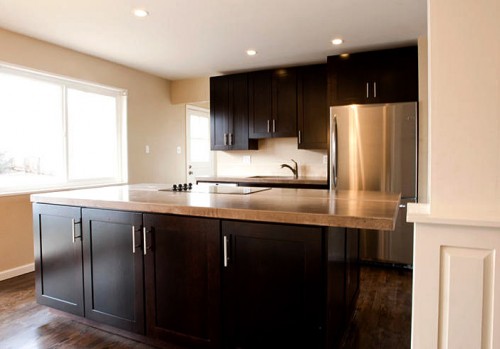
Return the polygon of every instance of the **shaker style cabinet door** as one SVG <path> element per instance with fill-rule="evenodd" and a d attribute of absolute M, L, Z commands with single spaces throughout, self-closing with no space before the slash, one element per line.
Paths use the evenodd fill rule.
<path fill-rule="evenodd" d="M 282 69 L 277 69 L 273 71 L 273 96 L 274 122 L 271 126 L 273 133 L 273 137 L 297 137 L 297 74 L 295 68 L 284 68 Z"/>
<path fill-rule="evenodd" d="M 322 276 L 322 232 L 321 228 L 289 225 L 227 221 L 222 221 L 223 249 L 223 288 L 222 293 L 223 305 L 224 347 L 233 349 L 240 348 L 250 349 L 275 348 L 320 348 L 323 344 L 324 330 L 323 315 L 325 308 Z"/>
<path fill-rule="evenodd" d="M 298 74 L 298 99 L 297 103 L 298 109 L 297 119 L 298 131 L 298 149 L 328 149 L 329 113 L 327 99 L 327 73 L 326 64 L 319 65 L 315 65 L 300 67 Z"/>
<path fill-rule="evenodd" d="M 257 149 L 258 144 L 256 140 L 250 140 L 248 135 L 249 119 L 248 88 L 248 78 L 247 74 L 235 74 L 210 78 L 210 106 L 211 128 L 211 150 L 240 150 Z"/>
<path fill-rule="evenodd" d="M 72 314 L 84 316 L 83 284 L 82 248 L 81 229 L 81 209 L 76 207 L 42 204 L 33 204 L 34 239 L 35 249 L 36 289 L 37 302 Z"/>
<path fill-rule="evenodd" d="M 249 137 L 256 139 L 272 137 L 272 124 L 274 116 L 273 111 L 273 78 L 272 71 L 258 71 L 249 73 Z"/>
<path fill-rule="evenodd" d="M 210 78 L 210 111 L 211 133 L 211 150 L 227 150 L 228 146 L 228 132 L 229 124 L 228 126 L 229 114 L 229 77 L 224 76 Z"/>
<path fill-rule="evenodd" d="M 208 348 L 219 348 L 220 336 L 220 220 L 157 214 L 144 214 L 144 224 L 147 230 L 146 241 L 147 247 L 145 259 L 145 268 L 147 315 L 147 334 L 154 337 L 178 342 L 182 344 Z"/>
<path fill-rule="evenodd" d="M 364 52 L 347 55 L 328 56 L 328 85 L 330 105 L 369 104 L 418 101 L 418 51 L 417 46 L 410 46 L 401 48 Z"/>
<path fill-rule="evenodd" d="M 377 87 L 377 94 L 376 101 L 379 103 L 392 102 L 403 102 L 418 101 L 418 50 L 417 46 L 413 46 L 396 49 L 376 51 L 374 61 L 378 68 L 376 77 Z"/>
<path fill-rule="evenodd" d="M 249 79 L 249 106 L 250 110 L 249 123 L 249 137 L 254 139 L 278 137 L 295 137 L 297 134 L 297 74 L 295 68 L 288 68 L 284 69 L 267 70 L 248 73 Z"/>
<path fill-rule="evenodd" d="M 141 229 L 142 223 L 142 214 L 138 213 L 96 209 L 82 209 L 84 259 L 85 309 L 85 316 L 89 319 L 137 333 L 144 333 L 143 254 Z"/>

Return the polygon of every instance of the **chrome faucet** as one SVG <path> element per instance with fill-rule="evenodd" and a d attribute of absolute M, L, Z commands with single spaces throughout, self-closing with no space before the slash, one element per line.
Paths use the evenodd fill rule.
<path fill-rule="evenodd" d="M 294 168 L 287 164 L 281 164 L 281 168 L 285 168 L 285 167 L 290 169 L 291 170 L 293 174 L 295 179 L 299 178 L 298 177 L 298 165 L 296 161 L 292 159 L 291 160 L 294 164 Z"/>

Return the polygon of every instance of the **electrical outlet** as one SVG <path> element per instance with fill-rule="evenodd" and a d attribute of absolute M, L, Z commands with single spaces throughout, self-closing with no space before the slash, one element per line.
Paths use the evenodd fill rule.
<path fill-rule="evenodd" d="M 328 164 L 328 155 L 324 155 L 323 158 L 323 164 Z"/>
<path fill-rule="evenodd" d="M 249 155 L 245 155 L 242 160 L 243 162 L 243 164 L 251 164 L 251 156 Z"/>
<path fill-rule="evenodd" d="M 176 148 L 176 152 L 177 154 L 181 154 L 181 146 L 177 146 Z"/>
<path fill-rule="evenodd" d="M 148 154 L 150 153 L 150 147 L 151 146 L 147 145 L 145 147 L 145 153 Z"/>

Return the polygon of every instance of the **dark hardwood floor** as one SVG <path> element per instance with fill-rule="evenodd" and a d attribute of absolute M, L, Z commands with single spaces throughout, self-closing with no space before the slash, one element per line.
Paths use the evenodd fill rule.
<path fill-rule="evenodd" d="M 75 349 L 86 348 L 152 348 L 152 347 L 91 327 L 55 313 L 47 307 L 39 305 L 35 302 L 34 273 L 30 273 L 0 282 L 0 349 L 9 349 L 34 348 L 38 349 L 53 348 Z"/>
<path fill-rule="evenodd" d="M 361 270 L 360 291 L 355 313 L 343 341 L 341 349 L 410 349 L 411 333 L 412 278 L 412 271 L 404 269 L 392 269 L 381 267 L 363 266 Z"/>
<path fill-rule="evenodd" d="M 39 349 L 54 348 L 153 348 L 147 345 L 82 324 L 36 303 L 34 291 L 34 272 L 0 282 L 0 349 L 10 349 L 33 348 Z M 410 348 L 411 304 L 411 271 L 363 266 L 361 272 L 361 289 L 355 314 L 342 345 L 341 349 L 401 349 Z"/>

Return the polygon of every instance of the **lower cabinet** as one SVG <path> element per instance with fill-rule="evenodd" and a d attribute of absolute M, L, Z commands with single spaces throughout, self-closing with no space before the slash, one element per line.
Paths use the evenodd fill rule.
<path fill-rule="evenodd" d="M 105 324 L 153 338 L 156 343 L 173 342 L 189 347 L 238 349 L 269 348 L 335 348 L 340 340 L 354 309 L 359 288 L 358 233 L 356 229 L 332 228 L 225 220 L 186 216 L 119 211 L 41 204 L 33 204 L 37 302 Z"/>
<path fill-rule="evenodd" d="M 173 340 L 180 343 L 212 348 L 220 348 L 220 338 L 220 220 L 213 219 L 155 214 L 144 214 L 144 224 L 146 231 L 145 279 L 147 312 L 147 334 L 164 340 Z"/>
<path fill-rule="evenodd" d="M 36 292 L 37 302 L 69 313 L 84 316 L 82 249 L 80 224 L 81 220 L 81 211 L 80 207 L 59 206 L 43 204 L 34 204 L 33 209 L 35 270 L 36 268 Z"/>
<path fill-rule="evenodd" d="M 325 304 L 322 284 L 322 229 L 318 227 L 309 227 L 275 224 L 222 221 L 222 229 L 224 252 L 223 287 L 223 316 L 225 347 L 246 349 L 255 348 L 321 348 L 324 324 L 323 313 Z"/>
<path fill-rule="evenodd" d="M 143 252 L 141 246 L 141 236 L 142 214 L 138 213 L 95 209 L 82 209 L 83 246 L 84 254 L 84 281 L 85 303 L 85 317 L 95 321 L 138 333 L 144 333 L 144 298 L 143 275 Z"/>
<path fill-rule="evenodd" d="M 346 299 L 347 315 L 349 316 L 354 311 L 355 305 L 359 291 L 360 277 L 359 252 L 359 229 L 345 229 L 346 239 L 345 258 L 346 286 Z"/>

